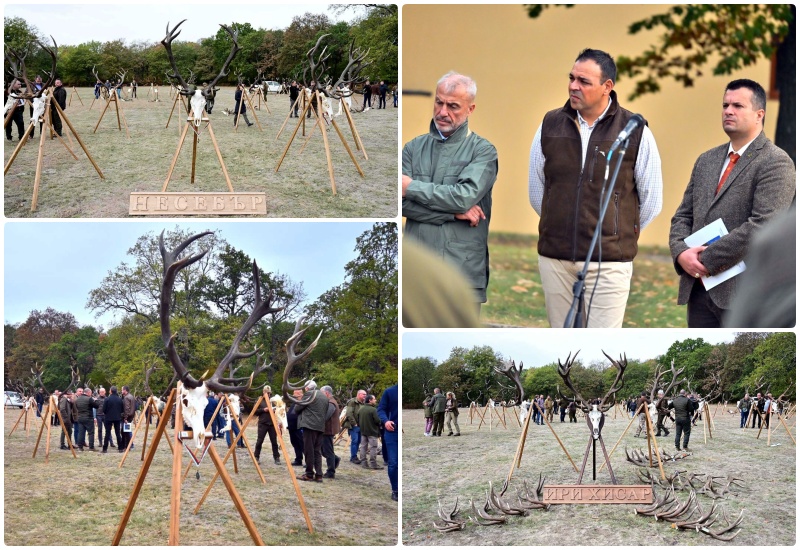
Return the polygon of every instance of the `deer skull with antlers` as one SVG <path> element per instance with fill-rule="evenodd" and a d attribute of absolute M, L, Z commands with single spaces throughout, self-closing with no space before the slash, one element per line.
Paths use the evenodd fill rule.
<path fill-rule="evenodd" d="M 193 78 L 185 81 L 178 69 L 171 47 L 172 42 L 180 33 L 179 27 L 187 20 L 183 19 L 171 31 L 167 23 L 166 36 L 162 41 L 167 53 L 173 73 L 166 75 L 171 79 L 176 80 L 180 86 L 178 90 L 181 95 L 190 98 L 192 116 L 195 127 L 199 126 L 202 120 L 203 113 L 208 103 L 208 113 L 212 109 L 217 88 L 214 88 L 220 79 L 228 74 L 228 67 L 241 48 L 238 43 L 238 32 L 225 25 L 219 24 L 232 39 L 233 45 L 229 54 L 217 76 L 207 85 L 201 89 L 192 83 Z"/>
<path fill-rule="evenodd" d="M 179 271 L 198 261 L 206 255 L 208 250 L 203 251 L 193 256 L 180 258 L 186 248 L 195 241 L 212 233 L 205 232 L 190 237 L 179 244 L 171 251 L 165 249 L 162 231 L 159 240 L 159 245 L 164 265 L 161 289 L 159 314 L 162 338 L 166 349 L 166 353 L 175 371 L 177 378 L 183 383 L 181 392 L 183 419 L 193 429 L 196 448 L 202 448 L 205 435 L 205 427 L 203 421 L 203 412 L 207 403 L 206 391 L 211 390 L 220 392 L 243 393 L 251 386 L 254 373 L 247 377 L 223 376 L 226 369 L 232 366 L 234 362 L 254 356 L 258 351 L 257 347 L 251 352 L 241 352 L 238 347 L 251 329 L 267 314 L 281 311 L 283 307 L 273 307 L 274 291 L 269 290 L 263 300 L 257 263 L 253 261 L 253 278 L 255 290 L 255 301 L 252 311 L 239 330 L 228 352 L 208 379 L 195 379 L 189 371 L 176 349 L 175 338 L 170 326 L 170 313 L 172 309 L 172 298 L 174 282 Z"/>
<path fill-rule="evenodd" d="M 30 124 L 34 124 L 42 118 L 45 112 L 48 90 L 55 80 L 57 60 L 57 44 L 51 35 L 53 42 L 53 48 L 48 47 L 38 41 L 35 42 L 50 56 L 52 63 L 51 71 L 47 73 L 48 79 L 46 83 L 31 83 L 28 77 L 25 61 L 29 51 L 22 52 L 6 47 L 5 55 L 11 70 L 16 80 L 24 83 L 26 88 L 25 93 L 15 89 L 12 82 L 12 89 L 9 95 L 9 100 L 13 97 L 15 100 L 26 99 L 32 101 L 33 109 Z M 11 104 L 10 101 L 6 105 L 6 112 Z"/>

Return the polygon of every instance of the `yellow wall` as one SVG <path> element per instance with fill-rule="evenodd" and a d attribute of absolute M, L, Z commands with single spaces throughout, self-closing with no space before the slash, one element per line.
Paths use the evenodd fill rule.
<path fill-rule="evenodd" d="M 405 5 L 402 9 L 402 89 L 434 91 L 436 81 L 450 69 L 472 76 L 478 84 L 477 107 L 470 120 L 471 129 L 492 142 L 499 151 L 499 175 L 494 190 L 492 231 L 537 234 L 538 218 L 528 201 L 527 186 L 529 149 L 535 132 L 546 111 L 562 106 L 567 100 L 568 74 L 578 53 L 587 47 L 605 50 L 615 58 L 621 55 L 635 56 L 656 40 L 657 32 L 647 30 L 633 37 L 626 32 L 629 23 L 666 10 L 664 5 L 579 5 L 572 8 L 550 7 L 537 19 L 530 19 L 524 7 L 504 5 Z M 770 64 L 764 60 L 753 67 L 730 76 L 714 77 L 708 68 L 691 89 L 670 81 L 661 81 L 662 92 L 629 102 L 627 98 L 633 86 L 632 79 L 618 82 L 616 87 L 622 106 L 645 117 L 656 139 L 662 159 L 664 183 L 664 206 L 661 213 L 642 234 L 640 243 L 666 245 L 671 216 L 675 212 L 689 179 L 694 162 L 701 152 L 728 141 L 721 128 L 721 103 L 725 84 L 735 78 L 752 78 L 768 88 Z M 432 97 L 403 96 L 403 143 L 427 131 L 432 111 Z M 773 140 L 778 102 L 768 101 L 765 133 Z"/>

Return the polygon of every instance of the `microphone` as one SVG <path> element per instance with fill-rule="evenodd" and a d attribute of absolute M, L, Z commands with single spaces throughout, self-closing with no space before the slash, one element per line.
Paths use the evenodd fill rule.
<path fill-rule="evenodd" d="M 644 125 L 644 118 L 639 114 L 634 114 L 612 145 L 607 155 L 607 161 L 611 161 L 612 156 L 615 150 L 638 128 Z"/>

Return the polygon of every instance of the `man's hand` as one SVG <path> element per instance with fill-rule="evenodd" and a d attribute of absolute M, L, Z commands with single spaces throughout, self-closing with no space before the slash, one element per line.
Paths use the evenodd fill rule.
<path fill-rule="evenodd" d="M 480 206 L 475 205 L 462 214 L 456 214 L 455 217 L 456 219 L 465 220 L 469 221 L 472 228 L 478 225 L 480 221 L 486 219 L 486 217 Z"/>
<path fill-rule="evenodd" d="M 391 432 L 394 432 L 395 430 L 395 423 L 392 421 L 386 421 L 384 425 L 385 429 Z"/>
<path fill-rule="evenodd" d="M 700 259 L 700 254 L 708 247 L 704 246 L 698 246 L 687 249 L 677 257 L 678 264 L 683 268 L 686 273 L 695 278 L 703 277 L 709 275 L 708 271 L 702 263 Z"/>
<path fill-rule="evenodd" d="M 405 197 L 407 188 L 410 183 L 411 183 L 412 179 L 412 178 L 406 175 L 402 175 L 402 196 Z"/>

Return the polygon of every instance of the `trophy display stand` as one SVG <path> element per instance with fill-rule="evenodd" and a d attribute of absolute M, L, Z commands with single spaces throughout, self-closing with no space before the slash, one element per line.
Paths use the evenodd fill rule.
<path fill-rule="evenodd" d="M 45 450 L 45 462 L 49 462 L 50 450 L 51 428 L 52 426 L 51 415 L 56 415 L 59 419 L 59 426 L 65 435 L 67 443 L 74 459 L 78 459 L 68 429 L 65 427 L 64 422 L 56 401 L 56 396 L 51 395 L 48 401 L 48 406 L 45 413 L 42 418 L 42 422 L 32 456 L 32 459 L 36 457 L 37 451 L 46 425 L 47 432 Z"/>
<path fill-rule="evenodd" d="M 68 106 L 71 106 L 71 103 L 73 96 L 77 98 L 81 105 L 84 106 L 84 105 L 77 91 L 76 86 L 72 86 L 72 90 L 70 94 L 68 102 Z"/>
<path fill-rule="evenodd" d="M 327 132 L 322 114 L 322 102 L 319 91 L 315 91 L 316 105 L 316 110 L 311 109 L 311 101 L 305 104 L 296 127 L 280 158 L 274 172 L 277 173 L 286 155 L 300 128 L 304 125 L 306 113 L 310 110 L 314 112 L 315 122 L 320 128 L 322 134 L 331 186 L 332 192 L 336 196 L 336 187 L 332 161 L 330 151 L 330 147 Z M 335 120 L 330 121 L 361 177 L 365 178 L 364 173 L 344 137 Z"/>
<path fill-rule="evenodd" d="M 179 93 L 175 95 L 171 111 L 165 128 L 169 127 L 172 117 L 179 100 L 180 100 L 186 112 L 189 112 L 189 107 L 186 102 L 184 96 Z M 179 124 L 178 128 L 180 133 L 181 128 Z"/>
<path fill-rule="evenodd" d="M 143 424 L 145 425 L 145 431 L 142 446 L 141 460 L 143 461 L 145 457 L 145 451 L 147 447 L 149 424 L 149 420 L 153 414 L 158 417 L 158 423 L 159 425 L 166 420 L 166 414 L 168 410 L 165 406 L 162 414 L 158 414 L 156 400 L 154 396 L 150 396 L 143 407 L 137 423 L 135 427 L 132 431 L 131 437 L 118 466 L 120 469 L 124 464 L 129 452 L 136 438 L 137 433 Z M 174 452 L 173 446 L 168 434 L 164 430 L 163 435 L 169 445 L 172 452 Z"/>
<path fill-rule="evenodd" d="M 116 89 L 112 89 L 108 99 L 95 127 L 93 132 L 95 134 L 103 118 L 111 103 L 114 102 L 117 118 L 118 128 L 121 132 L 122 126 L 124 124 L 127 137 L 130 138 L 127 122 L 124 115 L 119 106 L 119 101 L 116 93 Z"/>
<path fill-rule="evenodd" d="M 263 129 L 257 116 L 255 112 L 255 109 L 249 95 L 246 90 L 242 90 L 242 98 L 244 99 L 239 102 L 239 109 L 237 113 L 235 128 L 235 131 L 238 132 L 239 123 L 241 119 L 241 110 L 243 106 L 245 101 L 249 104 L 251 112 L 260 131 L 263 132 Z"/>
<path fill-rule="evenodd" d="M 46 137 L 55 135 L 76 161 L 78 158 L 64 139 L 53 131 L 51 119 L 51 105 L 54 106 L 60 117 L 75 137 L 89 160 L 101 179 L 104 179 L 104 175 L 91 155 L 67 116 L 56 101 L 52 102 L 48 94 L 42 101 L 45 101 L 44 122 L 40 136 L 34 183 L 33 194 L 31 204 L 31 212 L 35 212 L 38 201 L 38 195 L 42 173 L 44 148 L 46 141 Z M 37 121 L 31 120 L 25 133 L 10 157 L 4 169 L 5 176 L 33 130 Z"/>

